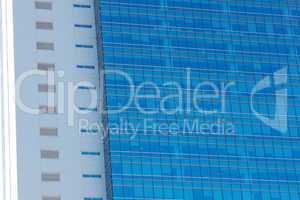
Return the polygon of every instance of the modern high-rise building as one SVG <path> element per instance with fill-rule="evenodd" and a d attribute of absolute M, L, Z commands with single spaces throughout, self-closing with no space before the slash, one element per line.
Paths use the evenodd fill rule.
<path fill-rule="evenodd" d="M 182 200 L 300 200 L 300 59 L 300 2 L 296 0 L 257 0 L 251 1 L 239 0 L 61 0 L 1 0 L 1 98 L 0 179 L 3 183 L 0 189 L 1 199 L 18 200 L 116 200 L 171 199 Z"/>
<path fill-rule="evenodd" d="M 299 160 L 300 156 L 299 125 L 299 84 L 300 79 L 299 54 L 299 36 L 300 2 L 293 0 L 281 1 L 259 0 L 252 1 L 238 0 L 113 0 L 111 1 L 97 1 L 99 33 L 98 32 L 102 66 L 107 72 L 105 78 L 105 91 L 107 115 L 107 124 L 109 132 L 106 160 L 107 172 L 111 172 L 107 179 L 108 195 L 115 199 L 221 199 L 225 200 L 254 199 L 300 199 L 300 182 Z"/>

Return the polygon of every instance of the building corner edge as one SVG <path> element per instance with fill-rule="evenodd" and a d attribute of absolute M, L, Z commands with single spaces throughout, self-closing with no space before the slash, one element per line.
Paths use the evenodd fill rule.
<path fill-rule="evenodd" d="M 18 188 L 17 165 L 17 148 L 16 125 L 16 104 L 15 93 L 16 89 L 15 82 L 15 74 L 14 51 L 14 34 L 13 11 L 13 0 L 1 0 L 0 5 L 1 15 L 0 50 L 1 55 L 0 62 L 1 66 L 0 73 L 0 126 L 0 158 L 1 162 L 0 171 L 0 177 L 2 185 L 0 189 L 0 193 L 3 200 L 18 200 Z"/>

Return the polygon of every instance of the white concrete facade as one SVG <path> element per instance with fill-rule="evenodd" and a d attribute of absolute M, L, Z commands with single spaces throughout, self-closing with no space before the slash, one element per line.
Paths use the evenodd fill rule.
<path fill-rule="evenodd" d="M 90 105 L 91 99 L 91 94 L 99 93 L 99 78 L 96 37 L 94 6 L 94 0 L 1 0 L 1 56 L 0 111 L 1 115 L 0 126 L 1 130 L 0 145 L 0 192 L 0 199 L 11 200 L 106 200 L 102 141 L 99 133 L 79 127 L 79 121 L 87 120 L 91 123 L 100 123 L 100 115 L 96 104 Z M 80 113 L 75 112 L 74 116 L 70 116 L 71 105 L 68 97 L 71 86 L 77 86 L 74 101 Z M 39 112 L 35 114 L 29 113 L 23 109 L 15 98 L 25 105 Z M 18 94 L 20 78 L 30 71 L 36 74 L 25 79 L 22 83 Z M 47 74 L 54 74 L 54 82 L 47 82 Z M 53 96 L 54 100 L 49 102 L 49 98 Z"/>

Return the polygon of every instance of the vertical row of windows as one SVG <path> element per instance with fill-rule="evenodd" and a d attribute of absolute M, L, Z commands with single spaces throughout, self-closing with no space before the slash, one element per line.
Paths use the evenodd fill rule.
<path fill-rule="evenodd" d="M 76 3 L 72 5 L 74 6 L 72 7 L 76 10 L 74 11 L 83 11 L 81 12 L 91 11 L 92 6 L 90 4 Z M 75 30 L 78 31 L 86 31 L 83 29 L 93 29 L 93 25 L 84 23 L 75 23 L 74 26 Z M 88 64 L 84 63 L 82 63 L 76 65 L 76 68 L 82 70 L 93 70 L 97 68 L 93 65 Z M 85 48 L 90 49 L 94 49 L 94 46 L 90 44 L 80 44 L 76 43 L 75 46 L 76 48 L 80 48 L 84 49 Z"/>
<path fill-rule="evenodd" d="M 50 148 L 40 148 L 40 156 L 41 162 L 56 162 L 60 159 L 60 154 L 59 150 Z M 61 176 L 60 172 L 54 171 L 44 171 L 42 168 L 41 177 L 41 182 L 45 183 L 59 183 L 61 180 Z M 41 96 L 47 95 L 48 97 L 55 98 L 56 90 L 56 84 L 40 83 L 37 86 L 37 90 Z M 51 53 L 55 51 L 55 43 L 51 41 L 36 41 L 36 48 L 40 53 L 45 54 Z M 40 130 L 39 130 L 41 138 L 48 139 L 58 137 L 58 129 L 55 127 L 40 127 Z M 57 114 L 57 108 L 54 102 L 48 102 L 47 104 L 43 104 L 39 105 L 39 111 L 40 115 Z M 45 31 L 53 31 L 55 27 L 53 22 L 49 21 L 41 21 L 37 19 L 35 23 L 35 27 L 37 31 L 41 31 L 42 34 L 44 30 Z M 35 9 L 39 12 L 51 12 L 53 9 L 53 3 L 50 1 L 35 1 Z M 48 73 L 55 73 L 55 64 L 43 61 L 44 60 L 39 60 L 37 64 L 37 70 Z M 60 195 L 56 194 L 42 194 L 41 200 L 61 200 Z"/>
<path fill-rule="evenodd" d="M 87 36 L 86 38 L 90 37 L 90 33 L 95 31 L 94 26 L 88 23 L 79 21 L 78 22 L 77 18 L 74 24 L 74 28 L 75 32 L 82 36 L 86 34 Z M 78 52 L 86 53 L 86 52 L 90 53 L 94 53 L 96 50 L 96 46 L 88 41 L 84 41 L 84 37 L 78 37 L 83 40 L 77 40 L 74 46 Z M 102 181 L 102 175 L 97 172 L 91 170 L 87 168 L 83 168 L 83 173 L 82 171 L 81 177 L 85 182 L 89 182 L 93 183 L 95 182 Z M 96 160 L 94 159 L 100 160 L 99 158 L 101 154 L 97 151 L 91 151 L 92 147 L 85 147 L 80 153 L 81 158 L 82 156 L 83 161 L 90 160 Z M 87 12 L 92 12 L 92 5 L 81 2 L 73 4 L 74 12 L 79 13 L 83 15 L 87 14 Z M 77 70 L 83 73 L 92 73 L 96 71 L 96 66 L 92 64 L 88 63 L 79 63 L 75 66 Z M 83 95 L 87 95 L 87 92 L 91 94 L 96 92 L 97 88 L 96 86 L 81 84 L 77 87 L 77 91 Z M 79 131 L 82 136 L 87 136 L 87 137 L 99 135 L 99 130 L 91 128 L 81 128 Z M 77 107 L 81 111 L 86 113 L 90 113 L 90 112 L 94 113 L 98 111 L 99 108 L 85 105 L 81 105 Z M 91 194 L 87 195 L 83 194 L 82 200 L 101 200 L 104 198 Z"/>

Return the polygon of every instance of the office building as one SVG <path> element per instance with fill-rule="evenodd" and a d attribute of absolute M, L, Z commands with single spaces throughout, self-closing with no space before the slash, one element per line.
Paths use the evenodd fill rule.
<path fill-rule="evenodd" d="M 257 0 L 253 1 L 235 0 L 192 0 L 188 1 L 168 0 L 125 1 L 121 0 L 112 1 L 98 1 L 100 44 L 102 51 L 102 65 L 107 72 L 105 78 L 105 91 L 107 115 L 107 125 L 110 133 L 106 148 L 110 154 L 106 161 L 107 171 L 111 170 L 111 181 L 107 177 L 108 193 L 114 199 L 226 199 L 299 199 L 299 122 L 299 55 L 299 1 L 277 1 Z"/>
<path fill-rule="evenodd" d="M 266 0 L 148 0 L 34 0 L 26 1 L 6 0 L 1 2 L 1 119 L 0 178 L 3 183 L 0 192 L 2 199 L 21 200 L 99 200 L 114 199 L 126 200 L 141 199 L 234 200 L 247 199 L 298 200 L 300 196 L 300 170 L 300 130 L 299 126 L 300 106 L 300 69 L 299 65 L 300 45 L 300 2 L 293 0 L 280 1 Z"/>

